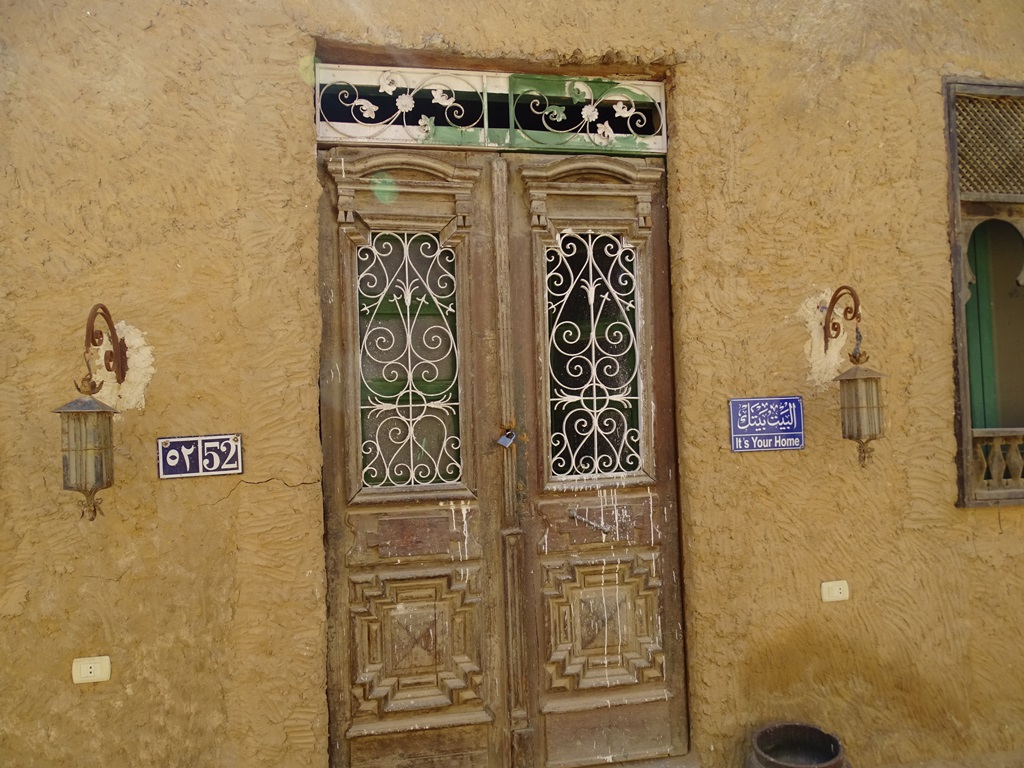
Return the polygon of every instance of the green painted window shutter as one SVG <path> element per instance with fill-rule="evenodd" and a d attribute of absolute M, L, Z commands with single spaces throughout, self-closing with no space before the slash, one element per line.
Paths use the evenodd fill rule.
<path fill-rule="evenodd" d="M 973 234 L 969 244 L 968 257 L 970 268 L 975 277 L 975 283 L 966 307 L 968 359 L 971 408 L 971 421 L 974 428 L 992 428 L 1000 426 L 997 391 L 992 316 L 991 256 L 989 244 L 988 222 L 979 226 Z"/>

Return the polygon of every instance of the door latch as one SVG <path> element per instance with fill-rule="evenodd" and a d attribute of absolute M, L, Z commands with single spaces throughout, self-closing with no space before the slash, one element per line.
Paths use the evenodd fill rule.
<path fill-rule="evenodd" d="M 611 533 L 613 530 L 612 526 L 589 519 L 586 515 L 581 514 L 576 510 L 569 510 L 569 517 L 586 525 L 596 529 L 606 534 Z"/>

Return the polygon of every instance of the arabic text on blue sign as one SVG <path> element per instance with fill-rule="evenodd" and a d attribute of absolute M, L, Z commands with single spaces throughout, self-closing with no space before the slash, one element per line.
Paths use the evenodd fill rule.
<path fill-rule="evenodd" d="M 777 450 L 796 450 L 804 448 L 803 399 L 797 395 L 785 397 L 749 398 L 729 399 L 731 426 L 731 449 L 735 452 Z"/>
<path fill-rule="evenodd" d="M 157 442 L 158 450 L 158 474 L 161 479 L 242 473 L 242 446 L 240 434 L 223 434 L 219 435 L 159 438 Z"/>

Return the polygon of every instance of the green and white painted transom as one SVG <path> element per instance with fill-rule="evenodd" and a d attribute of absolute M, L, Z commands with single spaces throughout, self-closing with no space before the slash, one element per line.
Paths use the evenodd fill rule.
<path fill-rule="evenodd" d="M 418 145 L 440 147 L 646 155 L 664 155 L 667 145 L 663 83 L 650 81 L 618 81 L 610 79 L 403 68 L 316 65 L 316 120 L 318 141 L 325 144 Z"/>

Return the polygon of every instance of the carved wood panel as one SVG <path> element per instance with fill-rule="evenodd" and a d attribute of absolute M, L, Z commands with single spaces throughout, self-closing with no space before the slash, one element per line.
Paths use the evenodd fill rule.
<path fill-rule="evenodd" d="M 483 711 L 480 690 L 482 680 L 479 564 L 437 573 L 372 572 L 350 578 L 350 601 L 354 674 L 351 694 L 356 703 L 353 724 L 424 711 L 437 711 L 459 706 L 477 712 Z"/>
<path fill-rule="evenodd" d="M 664 657 L 660 625 L 661 609 L 660 580 L 656 577 L 658 552 L 644 552 L 617 559 L 544 561 L 544 596 L 547 602 L 548 659 L 546 665 L 549 692 L 618 687 L 664 680 Z"/>
<path fill-rule="evenodd" d="M 488 750 L 479 745 L 487 740 L 481 737 L 482 730 L 490 726 L 483 725 L 457 726 L 417 731 L 414 739 L 406 732 L 366 736 L 351 740 L 350 763 L 365 768 L 487 768 L 491 763 Z"/>
<path fill-rule="evenodd" d="M 570 552 L 581 547 L 602 546 L 612 542 L 625 546 L 656 546 L 661 543 L 664 512 L 653 495 L 639 498 L 610 493 L 593 498 L 577 498 L 568 503 L 543 503 L 538 505 L 538 515 L 545 527 L 543 536 L 538 543 L 538 552 L 545 554 L 552 552 Z"/>
<path fill-rule="evenodd" d="M 350 515 L 348 522 L 351 544 L 347 557 L 350 564 L 368 565 L 387 562 L 434 561 L 448 562 L 478 559 L 482 556 L 481 528 L 485 523 L 474 506 L 464 503 L 427 510 L 405 507 L 386 512 L 361 510 Z"/>

